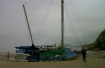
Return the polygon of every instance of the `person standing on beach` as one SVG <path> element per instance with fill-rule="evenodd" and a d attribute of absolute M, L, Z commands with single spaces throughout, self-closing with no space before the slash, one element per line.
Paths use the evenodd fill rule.
<path fill-rule="evenodd" d="M 7 57 L 9 60 L 9 50 L 7 53 Z"/>
<path fill-rule="evenodd" d="M 83 62 L 86 62 L 86 51 L 88 50 L 84 49 L 84 46 L 81 51 L 83 59 Z"/>
<path fill-rule="evenodd" d="M 38 63 L 40 60 L 40 55 L 39 50 L 37 50 L 37 54 L 36 52 Z"/>

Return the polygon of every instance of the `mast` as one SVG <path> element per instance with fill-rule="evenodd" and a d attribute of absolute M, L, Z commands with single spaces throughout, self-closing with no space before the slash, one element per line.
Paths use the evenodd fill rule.
<path fill-rule="evenodd" d="M 64 45 L 64 0 L 61 0 L 61 46 L 63 49 Z"/>
<path fill-rule="evenodd" d="M 31 31 L 28 19 L 27 14 L 25 9 L 25 5 L 23 3 L 23 7 L 26 18 L 27 23 L 29 31 L 32 44 L 33 46 L 34 44 Z"/>

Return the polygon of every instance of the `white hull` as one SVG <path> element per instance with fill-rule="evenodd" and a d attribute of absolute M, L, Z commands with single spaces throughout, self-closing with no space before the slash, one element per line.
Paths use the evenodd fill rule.
<path fill-rule="evenodd" d="M 15 57 L 15 61 L 29 61 L 25 58 L 28 58 L 26 57 L 30 55 L 28 54 L 16 54 Z"/>

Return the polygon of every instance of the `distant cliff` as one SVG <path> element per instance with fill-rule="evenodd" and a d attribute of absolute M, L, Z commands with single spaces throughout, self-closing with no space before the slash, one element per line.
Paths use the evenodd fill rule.
<path fill-rule="evenodd" d="M 92 43 L 89 47 L 89 49 L 95 49 L 96 48 L 101 50 L 105 50 L 105 28 L 104 31 L 102 31 L 94 43 Z"/>

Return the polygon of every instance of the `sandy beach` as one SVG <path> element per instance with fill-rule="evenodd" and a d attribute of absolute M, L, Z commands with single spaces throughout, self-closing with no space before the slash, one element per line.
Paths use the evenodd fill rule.
<path fill-rule="evenodd" d="M 16 61 L 5 58 L 0 58 L 0 68 L 105 68 L 105 51 L 91 51 L 93 52 L 88 51 L 87 54 L 87 62 L 83 62 L 82 59 L 82 57 L 81 56 L 75 60 L 60 61 L 56 61 L 46 62 L 48 61 L 44 62 L 16 62 Z M 0 54 L 1 57 L 6 57 L 6 54 Z M 11 54 L 10 58 L 11 56 L 11 58 L 15 56 L 12 54 Z"/>

